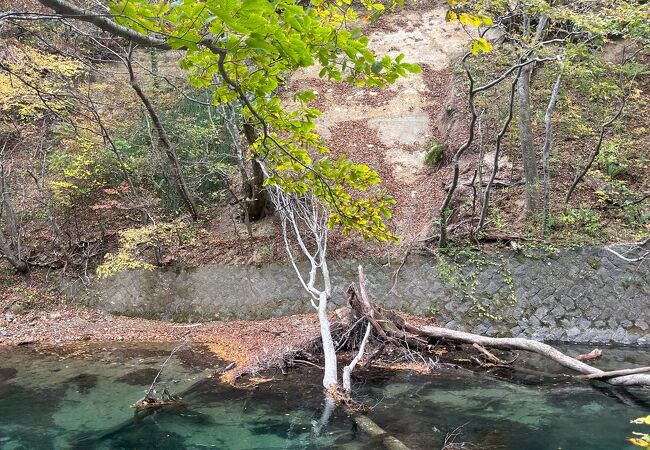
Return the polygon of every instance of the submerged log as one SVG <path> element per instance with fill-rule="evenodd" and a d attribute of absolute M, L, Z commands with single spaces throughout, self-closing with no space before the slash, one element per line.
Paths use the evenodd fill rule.
<path fill-rule="evenodd" d="M 409 448 L 399 440 L 393 436 L 389 434 L 366 415 L 352 414 L 352 418 L 358 427 L 364 432 L 372 437 L 381 439 L 382 444 L 386 450 L 409 450 Z"/>

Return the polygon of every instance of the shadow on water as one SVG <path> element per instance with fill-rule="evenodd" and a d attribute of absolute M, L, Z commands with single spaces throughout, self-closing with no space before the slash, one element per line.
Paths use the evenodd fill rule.
<path fill-rule="evenodd" d="M 116 383 L 117 382 L 125 383 L 130 385 L 139 386 L 147 385 L 149 383 L 155 378 L 159 371 L 159 369 L 154 367 L 139 369 L 127 373 L 115 379 Z"/>
<path fill-rule="evenodd" d="M 222 384 L 208 376 L 224 362 L 213 359 L 202 361 L 204 348 L 189 349 L 182 357 L 172 358 L 161 379 L 173 393 L 183 393 L 183 404 L 137 414 L 129 406 L 141 397 L 172 347 L 156 346 L 138 348 L 122 347 L 91 348 L 80 357 L 63 357 L 59 354 L 0 350 L 0 449 L 28 449 L 190 449 L 380 449 L 381 443 L 362 434 L 341 408 L 336 409 L 321 432 L 313 433 L 313 422 L 318 421 L 325 406 L 318 369 L 294 371 L 252 388 L 240 388 Z M 442 370 L 434 375 L 421 375 L 405 372 L 370 371 L 356 381 L 355 394 L 372 407 L 369 416 L 380 426 L 414 450 L 442 448 L 448 433 L 462 425 L 457 442 L 468 442 L 481 449 L 526 450 L 558 449 L 591 450 L 634 449 L 625 442 L 635 428 L 628 421 L 650 411 L 650 391 L 618 389 L 605 384 L 550 379 L 536 385 L 532 380 L 507 382 L 458 370 Z"/>

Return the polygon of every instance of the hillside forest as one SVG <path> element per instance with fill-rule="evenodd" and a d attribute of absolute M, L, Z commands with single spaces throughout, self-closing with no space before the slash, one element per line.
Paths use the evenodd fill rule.
<path fill-rule="evenodd" d="M 329 262 L 358 258 L 395 269 L 394 280 L 410 255 L 423 255 L 441 261 L 494 250 L 514 253 L 603 246 L 622 261 L 642 264 L 650 254 L 650 8 L 646 0 L 109 0 L 0 0 L 0 341 L 29 346 L 42 326 L 44 341 L 87 340 L 179 341 L 192 334 L 230 364 L 220 373 L 228 382 L 297 360 L 317 368 L 326 394 L 323 417 L 312 425 L 317 436 L 337 405 L 387 448 L 407 448 L 369 419 L 364 405 L 352 396 L 353 373 L 400 354 L 408 370 L 430 370 L 443 355 L 456 352 L 461 343 L 478 352 L 480 368 L 511 368 L 513 362 L 489 349 L 532 352 L 579 374 L 573 377 L 619 387 L 650 385 L 649 367 L 605 371 L 583 362 L 600 357 L 598 350 L 575 358 L 535 339 L 491 337 L 438 327 L 435 317 L 414 317 L 375 305 L 361 265 L 346 293 L 347 306 L 333 310 Z M 215 264 L 256 268 L 272 263 L 292 267 L 313 314 L 254 323 L 172 324 L 107 315 L 77 303 L 59 288 L 67 282 L 87 287 L 126 271 L 186 268 Z M 158 408 L 181 400 L 167 391 L 154 399 L 154 387 L 162 368 L 135 409 Z M 640 256 L 622 255 L 606 245 L 631 244 Z M 638 432 L 628 443 L 649 448 L 650 436 Z M 261 355 L 259 326 L 272 329 Z"/>
<path fill-rule="evenodd" d="M 255 2 L 207 26 L 210 12 L 185 3 L 155 7 L 143 2 L 112 3 L 107 6 L 28 1 L 4 5 L 2 16 L 1 224 L 0 246 L 7 273 L 55 270 L 73 276 L 92 277 L 130 268 L 211 262 L 252 263 L 285 259 L 278 215 L 267 191 L 271 185 L 299 195 L 311 195 L 327 212 L 333 258 L 361 251 L 379 256 L 396 255 L 408 248 L 493 245 L 497 244 L 567 246 L 640 240 L 649 232 L 647 6 L 642 2 L 529 2 L 515 7 L 506 2 L 408 2 L 403 5 L 326 3 L 314 7 L 302 26 L 302 5 L 284 9 L 281 22 L 269 24 L 260 43 L 260 6 Z M 450 46 L 445 60 L 432 61 L 393 42 L 383 56 L 372 48 L 397 27 L 427 27 L 424 37 Z M 389 115 L 372 124 L 362 114 L 399 102 L 402 90 L 419 82 L 418 106 L 423 112 L 409 123 Z M 337 121 L 330 112 L 352 98 L 362 112 L 356 121 Z M 206 32 L 223 37 L 226 55 L 202 44 Z M 97 9 L 98 18 L 79 21 L 77 8 Z M 416 134 L 404 143 L 381 138 L 390 133 Z M 417 18 L 436 12 L 438 22 L 419 23 Z M 329 33 L 341 41 L 322 46 L 322 37 Z M 146 38 L 128 41 L 130 34 L 145 30 Z M 118 18 L 116 24 L 104 25 L 105 13 Z M 158 42 L 162 34 L 172 42 Z"/>

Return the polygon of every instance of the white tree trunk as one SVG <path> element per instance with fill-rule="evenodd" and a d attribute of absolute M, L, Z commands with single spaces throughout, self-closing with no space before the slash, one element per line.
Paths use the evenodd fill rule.
<path fill-rule="evenodd" d="M 348 365 L 344 367 L 343 372 L 342 379 L 343 387 L 344 391 L 349 393 L 351 390 L 351 374 L 354 369 L 364 354 L 366 345 L 369 339 L 370 334 L 372 329 L 372 323 L 368 322 L 365 334 L 363 339 L 359 347 L 357 355 L 353 359 Z"/>
<path fill-rule="evenodd" d="M 338 384 L 337 365 L 336 352 L 331 333 L 330 324 L 327 312 L 327 295 L 325 292 L 321 292 L 319 296 L 318 313 L 323 349 L 325 363 L 324 364 L 324 370 L 323 385 L 326 389 L 329 388 L 334 387 Z"/>

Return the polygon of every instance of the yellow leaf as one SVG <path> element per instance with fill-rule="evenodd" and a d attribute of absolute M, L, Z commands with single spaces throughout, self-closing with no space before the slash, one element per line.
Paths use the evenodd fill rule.
<path fill-rule="evenodd" d="M 446 21 L 448 22 L 452 22 L 458 19 L 458 15 L 454 12 L 450 10 L 446 12 Z"/>
<path fill-rule="evenodd" d="M 646 448 L 650 447 L 650 443 L 647 442 L 643 440 L 635 438 L 629 438 L 628 441 L 634 445 L 640 447 Z"/>
<path fill-rule="evenodd" d="M 472 26 L 477 27 L 479 27 L 481 24 L 481 19 L 478 17 L 474 15 L 469 15 L 469 22 Z"/>
<path fill-rule="evenodd" d="M 638 424 L 645 424 L 650 425 L 650 415 L 647 415 L 649 416 L 638 418 L 636 419 L 631 421 L 631 423 Z"/>

